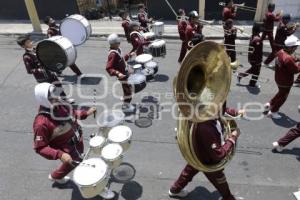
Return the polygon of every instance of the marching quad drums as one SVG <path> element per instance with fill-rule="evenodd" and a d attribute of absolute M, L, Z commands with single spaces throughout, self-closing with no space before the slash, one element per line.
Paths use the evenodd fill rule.
<path fill-rule="evenodd" d="M 149 46 L 149 50 L 152 56 L 154 57 L 158 57 L 165 56 L 166 54 L 166 42 L 163 40 L 156 40 L 152 42 Z"/>
<path fill-rule="evenodd" d="M 117 143 L 121 145 L 123 149 L 124 152 L 128 150 L 131 144 L 132 132 L 130 128 L 126 126 L 117 126 L 113 128 L 112 128 L 109 133 L 108 136 L 108 141 L 111 143 Z"/>
<path fill-rule="evenodd" d="M 75 48 L 69 39 L 66 38 L 62 36 L 56 36 L 49 38 L 42 41 L 38 43 L 36 50 L 38 59 L 39 59 L 44 66 L 51 71 L 58 72 L 62 71 L 63 70 L 68 66 L 74 64 L 77 56 L 77 53 Z"/>
<path fill-rule="evenodd" d="M 127 83 L 133 87 L 134 94 L 135 93 L 137 93 L 143 90 L 146 86 L 146 76 L 142 74 L 138 73 L 137 74 L 133 74 L 129 75 L 128 80 L 127 78 Z"/>
<path fill-rule="evenodd" d="M 91 24 L 89 22 L 86 18 L 80 15 L 76 14 L 69 16 L 63 20 L 60 26 L 60 29 L 61 35 L 67 38 L 76 46 L 83 44 L 86 40 L 88 40 L 92 32 Z"/>
<path fill-rule="evenodd" d="M 136 63 L 144 65 L 142 64 L 144 64 L 152 60 L 153 58 L 154 57 L 150 54 L 142 54 L 140 55 L 135 58 Z"/>
<path fill-rule="evenodd" d="M 121 145 L 116 143 L 112 143 L 110 144 L 106 144 L 108 145 L 104 146 L 101 152 L 101 157 L 105 160 L 108 165 L 110 169 L 114 169 L 118 167 L 122 163 L 123 157 L 122 152 L 123 154 L 123 149 Z"/>
<path fill-rule="evenodd" d="M 153 69 L 153 73 L 156 74 L 158 71 L 158 63 L 154 61 L 150 61 L 146 63 L 145 64 L 145 68 L 148 69 Z"/>
<path fill-rule="evenodd" d="M 155 33 L 153 32 L 145 32 L 147 33 L 142 33 L 142 34 L 145 39 L 150 41 L 155 40 Z"/>
<path fill-rule="evenodd" d="M 105 144 L 106 140 L 103 136 L 94 136 L 94 137 L 90 139 L 89 143 L 90 147 L 90 149 L 94 154 L 99 155 L 101 154 L 101 151 Z"/>

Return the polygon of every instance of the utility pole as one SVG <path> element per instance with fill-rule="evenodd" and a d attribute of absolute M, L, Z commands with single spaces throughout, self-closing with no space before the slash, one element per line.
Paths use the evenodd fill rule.
<path fill-rule="evenodd" d="M 257 3 L 257 8 L 255 16 L 255 20 L 256 22 L 260 22 L 263 21 L 264 17 L 265 14 L 267 10 L 268 4 L 272 2 L 272 0 L 258 0 Z"/>
<path fill-rule="evenodd" d="M 110 20 L 112 20 L 111 9 L 109 2 L 109 0 L 107 0 L 107 4 L 109 16 Z"/>
<path fill-rule="evenodd" d="M 34 2 L 34 0 L 25 0 L 25 3 L 27 10 L 29 16 L 33 27 L 34 32 L 41 33 L 42 33 L 41 25 L 40 22 L 36 9 Z"/>

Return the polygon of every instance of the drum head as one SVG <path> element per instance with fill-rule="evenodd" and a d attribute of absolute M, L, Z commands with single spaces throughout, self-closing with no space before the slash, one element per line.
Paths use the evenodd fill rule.
<path fill-rule="evenodd" d="M 138 56 L 135 58 L 135 60 L 136 62 L 142 64 L 146 63 L 152 60 L 153 58 L 154 57 L 150 54 L 142 54 Z"/>
<path fill-rule="evenodd" d="M 139 84 L 145 82 L 146 80 L 146 79 L 145 75 L 141 74 L 133 74 L 129 76 L 127 82 L 131 85 Z"/>
<path fill-rule="evenodd" d="M 164 22 L 158 22 L 160 21 L 154 23 L 155 26 L 159 26 L 164 25 Z"/>
<path fill-rule="evenodd" d="M 142 67 L 142 65 L 140 64 L 135 64 L 133 67 L 134 70 L 139 69 L 143 68 Z"/>
<path fill-rule="evenodd" d="M 127 140 L 132 137 L 132 132 L 130 128 L 126 126 L 117 126 L 113 128 L 109 131 L 108 135 L 108 139 L 113 142 L 117 143 L 121 143 Z"/>
<path fill-rule="evenodd" d="M 165 45 L 166 44 L 165 40 L 156 40 L 150 44 L 151 46 L 156 47 L 161 47 Z"/>
<path fill-rule="evenodd" d="M 125 115 L 122 111 L 118 110 L 107 110 L 103 112 L 102 112 L 99 117 L 97 122 L 100 127 L 113 127 L 121 123 L 125 120 Z"/>
<path fill-rule="evenodd" d="M 149 61 L 151 62 L 147 62 L 145 65 L 146 68 L 156 68 L 158 65 L 158 63 L 154 61 Z"/>
<path fill-rule="evenodd" d="M 74 171 L 73 178 L 75 183 L 76 183 L 83 186 L 89 186 L 95 184 L 106 177 L 108 171 L 108 167 L 107 165 L 102 159 L 98 158 L 92 158 L 90 159 L 84 160 L 83 162 L 79 164 Z"/>
<path fill-rule="evenodd" d="M 88 22 L 83 16 L 78 15 L 72 16 L 71 16 L 67 18 L 64 20 L 63 21 L 60 26 L 60 31 L 63 36 L 68 38 L 73 44 L 73 45 L 77 46 L 83 44 L 88 38 L 90 33 L 87 33 L 88 30 L 86 26 L 79 20 L 85 19 L 84 21 L 87 21 L 88 24 Z M 80 18 L 82 19 L 77 19 Z"/>
<path fill-rule="evenodd" d="M 68 59 L 64 50 L 60 45 L 52 41 L 48 40 L 44 40 L 40 42 L 39 42 L 37 46 L 37 56 L 40 61 L 47 69 L 51 71 L 58 72 L 64 70 L 67 66 Z"/>
<path fill-rule="evenodd" d="M 92 138 L 91 137 L 89 144 L 91 147 L 95 147 L 102 146 L 104 144 L 105 140 L 105 138 L 101 136 L 96 136 Z"/>
<path fill-rule="evenodd" d="M 122 155 L 123 151 L 123 149 L 121 145 L 117 144 L 109 144 L 102 148 L 101 154 L 103 158 L 109 160 L 113 160 L 117 158 L 121 155 Z"/>

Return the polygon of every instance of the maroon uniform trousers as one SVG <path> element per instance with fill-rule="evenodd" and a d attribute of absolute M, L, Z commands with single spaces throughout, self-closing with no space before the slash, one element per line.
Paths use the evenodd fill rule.
<path fill-rule="evenodd" d="M 223 124 L 218 120 L 209 120 L 195 125 L 193 131 L 193 145 L 195 149 L 195 152 L 199 160 L 205 164 L 209 165 L 211 164 L 215 164 L 219 162 L 226 157 L 229 153 L 234 147 L 237 137 L 232 137 L 222 142 L 221 138 L 224 130 Z M 222 169 L 220 171 L 209 173 L 204 172 L 204 174 L 220 193 L 224 200 L 233 200 L 235 199 L 231 193 L 225 176 Z M 191 165 L 187 164 L 181 173 L 179 177 L 173 184 L 169 190 L 173 193 L 177 193 L 181 191 L 193 178 L 199 171 L 193 167 Z"/>
<path fill-rule="evenodd" d="M 122 53 L 120 49 L 110 49 L 110 50 L 107 63 L 106 70 L 108 72 L 110 76 L 117 76 L 119 72 L 120 73 L 126 75 L 126 63 L 125 61 L 129 59 L 129 55 L 124 55 L 126 56 L 122 57 Z M 130 103 L 132 99 L 132 90 L 131 86 L 127 83 L 127 77 L 123 78 L 125 79 L 119 79 L 120 83 L 121 82 L 123 93 L 123 101 L 126 103 Z"/>
<path fill-rule="evenodd" d="M 272 112 L 277 112 L 280 108 L 285 102 L 288 96 L 294 80 L 294 74 L 299 73 L 300 69 L 300 64 L 296 64 L 296 58 L 290 55 L 283 50 L 280 50 L 277 55 L 278 55 L 277 58 L 275 68 L 275 81 L 278 87 L 278 91 L 276 95 L 274 96 L 270 102 Z"/>
<path fill-rule="evenodd" d="M 237 35 L 237 30 L 234 28 L 228 28 L 225 26 L 223 27 L 225 32 L 224 35 L 224 44 L 232 45 L 230 46 L 226 46 L 226 51 L 231 60 L 231 62 L 235 62 L 236 60 L 235 42 Z"/>
<path fill-rule="evenodd" d="M 262 40 L 266 40 L 265 39 L 267 36 L 269 41 L 272 49 L 274 48 L 274 38 L 273 34 L 274 26 L 274 22 L 278 21 L 282 18 L 279 16 L 274 15 L 272 12 L 268 12 L 265 14 L 264 23 L 264 30 L 262 36 Z"/>
<path fill-rule="evenodd" d="M 187 27 L 187 21 L 185 20 L 179 20 L 178 23 L 178 31 L 180 38 L 182 42 L 180 53 L 180 55 L 178 59 L 178 62 L 181 63 L 185 56 L 187 52 L 188 46 L 188 42 L 186 41 L 185 32 L 185 31 Z"/>
<path fill-rule="evenodd" d="M 81 155 L 83 152 L 83 144 L 82 133 L 76 120 L 74 121 L 70 119 L 68 120 L 63 120 L 53 119 L 51 114 L 49 110 L 41 106 L 39 112 L 34 121 L 33 127 L 34 133 L 34 148 L 36 152 L 45 158 L 51 160 L 55 160 L 60 159 L 63 153 L 67 153 L 71 156 L 73 160 L 81 161 Z M 77 119 L 87 119 L 87 112 L 78 110 L 76 111 L 72 111 L 67 108 L 63 106 L 59 106 L 54 109 L 55 116 L 59 118 L 66 118 L 73 115 Z M 61 179 L 74 169 L 74 166 L 67 163 L 63 163 L 55 170 L 50 175 L 55 179 Z"/>
<path fill-rule="evenodd" d="M 300 123 L 299 123 L 295 126 L 297 127 L 292 128 L 287 132 L 285 136 L 284 136 L 278 140 L 279 145 L 283 147 L 287 146 L 287 145 L 299 137 L 300 137 Z"/>

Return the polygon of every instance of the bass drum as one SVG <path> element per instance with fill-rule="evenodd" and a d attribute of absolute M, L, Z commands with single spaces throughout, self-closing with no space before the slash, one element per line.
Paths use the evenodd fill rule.
<path fill-rule="evenodd" d="M 52 37 L 44 40 L 38 43 L 36 50 L 37 56 L 40 61 L 48 70 L 56 72 L 60 72 L 62 71 L 67 67 L 75 63 L 77 55 L 76 49 L 73 45 L 70 40 L 65 37 L 61 36 L 54 36 Z"/>
<path fill-rule="evenodd" d="M 62 36 L 66 37 L 76 46 L 78 46 L 82 44 L 87 40 L 88 40 L 92 32 L 91 24 L 89 22 L 86 18 L 78 14 L 75 14 L 68 17 L 63 20 L 60 26 L 60 31 Z"/>
<path fill-rule="evenodd" d="M 143 90 L 146 86 L 146 77 L 142 74 L 136 73 L 138 74 L 133 74 L 129 76 L 127 81 L 129 85 L 131 85 L 134 89 L 134 93 L 137 93 Z"/>

